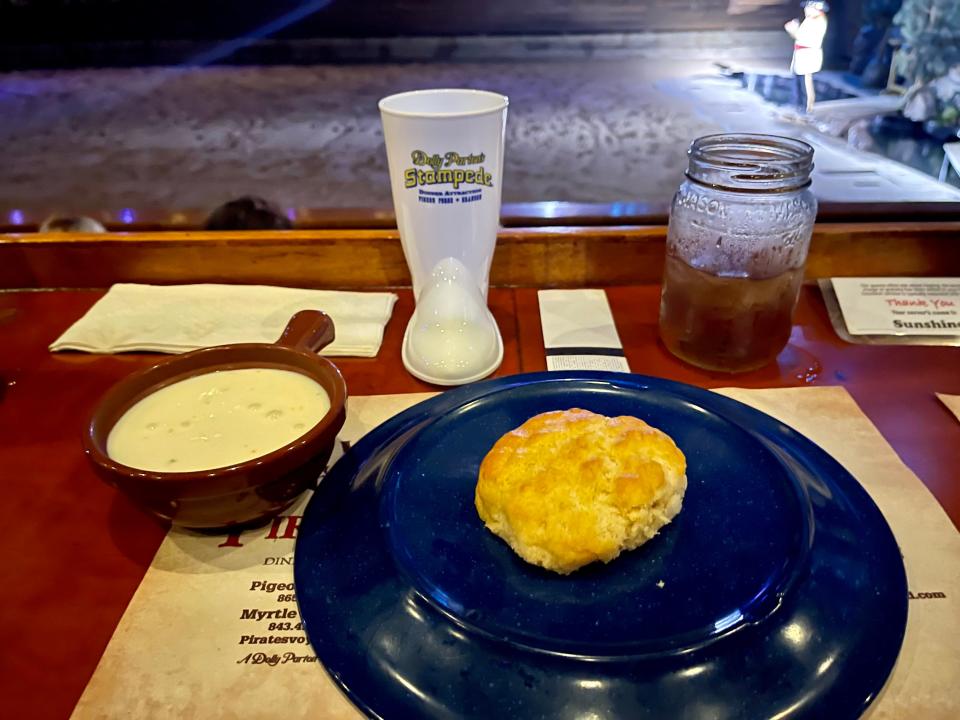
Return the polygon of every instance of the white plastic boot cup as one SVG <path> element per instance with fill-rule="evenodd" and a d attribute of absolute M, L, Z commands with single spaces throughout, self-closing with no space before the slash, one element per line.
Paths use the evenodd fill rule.
<path fill-rule="evenodd" d="M 502 359 L 502 338 L 486 306 L 490 270 L 499 222 L 504 136 L 508 98 L 497 93 L 463 89 L 442 89 L 407 92 L 387 97 L 379 102 L 384 132 L 395 212 L 417 306 L 405 333 L 403 364 L 416 377 L 439 385 L 458 385 L 478 380 L 495 371 Z M 454 341 L 477 349 L 483 358 L 469 361 L 454 350 Z M 422 334 L 414 328 L 429 317 L 443 326 L 444 340 L 440 342 L 436 324 L 421 326 Z M 428 284 L 432 289 L 429 311 L 421 312 Z M 487 352 L 491 337 L 499 350 L 491 357 Z M 458 322 L 460 329 L 448 335 Z"/>
<path fill-rule="evenodd" d="M 415 377 L 440 385 L 462 384 L 479 380 L 493 372 L 503 360 L 503 345 L 497 326 L 474 279 L 468 269 L 457 259 L 451 257 L 440 261 L 431 274 L 430 282 L 421 291 L 415 311 L 405 333 L 402 354 L 403 363 Z"/>

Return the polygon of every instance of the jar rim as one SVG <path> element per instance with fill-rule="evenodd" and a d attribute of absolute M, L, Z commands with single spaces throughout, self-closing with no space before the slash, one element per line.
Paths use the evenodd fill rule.
<path fill-rule="evenodd" d="M 693 141 L 688 150 L 689 164 L 686 176 L 695 182 L 725 190 L 758 192 L 786 192 L 800 189 L 809 185 L 813 164 L 814 147 L 801 140 L 783 136 L 752 133 L 721 133 L 700 137 Z"/>

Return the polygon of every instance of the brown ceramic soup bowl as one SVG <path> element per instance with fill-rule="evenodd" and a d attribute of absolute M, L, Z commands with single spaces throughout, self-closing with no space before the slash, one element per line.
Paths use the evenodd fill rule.
<path fill-rule="evenodd" d="M 84 451 L 100 478 L 122 490 L 139 505 L 176 525 L 199 529 L 210 529 L 257 523 L 285 510 L 306 489 L 315 485 L 331 454 L 336 436 L 345 421 L 346 385 L 337 367 L 315 353 L 334 340 L 334 322 L 322 312 L 307 309 L 294 315 L 276 344 L 255 343 L 225 345 L 198 350 L 168 359 L 128 377 L 110 389 L 97 405 L 83 434 Z M 143 398 L 170 384 L 204 373 L 244 368 L 271 368 L 298 372 L 320 383 L 330 398 L 330 409 L 320 421 L 296 440 L 273 452 L 230 466 L 208 470 L 177 473 L 141 470 L 115 462 L 106 454 L 109 433 L 126 411 Z"/>

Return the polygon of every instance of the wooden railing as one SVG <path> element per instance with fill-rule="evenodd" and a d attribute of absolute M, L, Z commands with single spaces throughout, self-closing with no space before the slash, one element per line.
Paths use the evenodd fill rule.
<path fill-rule="evenodd" d="M 343 229 L 242 232 L 146 232 L 87 235 L 49 234 L 0 234 L 0 288 L 104 287 L 117 282 L 170 283 L 218 282 L 257 283 L 326 288 L 369 288 L 407 286 L 411 282 L 396 229 Z M 494 286 L 526 286 L 549 287 L 598 286 L 659 282 L 662 273 L 666 232 L 664 225 L 643 226 L 506 228 L 500 232 L 490 278 Z M 831 276 L 960 276 L 960 222 L 928 222 L 920 223 L 829 223 L 816 226 L 807 267 L 808 280 Z"/>

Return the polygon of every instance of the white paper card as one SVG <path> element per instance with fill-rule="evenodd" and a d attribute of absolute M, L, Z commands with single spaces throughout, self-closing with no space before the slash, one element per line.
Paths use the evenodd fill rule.
<path fill-rule="evenodd" d="M 951 336 L 960 335 L 960 278 L 832 278 L 832 283 L 849 333 L 853 335 L 928 335 Z"/>

